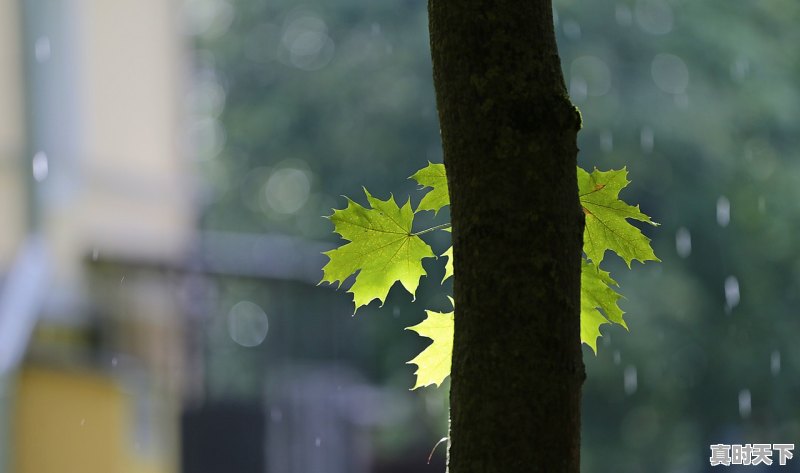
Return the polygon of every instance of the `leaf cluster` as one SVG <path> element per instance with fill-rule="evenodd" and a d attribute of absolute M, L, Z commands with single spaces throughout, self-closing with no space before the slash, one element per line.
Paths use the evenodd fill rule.
<path fill-rule="evenodd" d="M 414 297 L 421 277 L 427 274 L 422 265 L 424 259 L 437 257 L 432 249 L 422 238 L 424 234 L 437 230 L 449 231 L 449 224 L 440 225 L 417 232 L 413 231 L 414 216 L 419 212 L 432 211 L 436 214 L 450 203 L 444 164 L 429 164 L 411 176 L 426 192 L 415 210 L 409 198 L 401 208 L 392 195 L 385 201 L 374 197 L 364 188 L 369 207 L 364 207 L 349 199 L 346 209 L 337 210 L 329 217 L 334 224 L 334 231 L 348 242 L 326 253 L 330 261 L 324 266 L 322 282 L 341 285 L 344 280 L 353 275 L 355 280 L 348 292 L 352 294 L 356 310 L 376 299 L 383 303 L 391 287 L 398 282 Z M 619 192 L 629 184 L 626 169 L 588 172 L 579 167 L 577 171 L 579 200 L 586 216 L 581 273 L 581 340 L 595 351 L 601 325 L 613 322 L 628 329 L 618 303 L 621 296 L 615 289 L 619 285 L 600 266 L 607 251 L 615 252 L 630 267 L 632 261 L 660 261 L 655 255 L 648 239 L 630 220 L 657 225 L 636 206 L 629 205 L 619 198 Z M 426 318 L 420 323 L 407 329 L 432 340 L 431 344 L 409 362 L 417 365 L 415 388 L 433 384 L 439 386 L 450 373 L 455 311 L 444 313 L 426 311 Z M 446 259 L 444 281 L 453 276 L 453 246 L 440 255 Z"/>

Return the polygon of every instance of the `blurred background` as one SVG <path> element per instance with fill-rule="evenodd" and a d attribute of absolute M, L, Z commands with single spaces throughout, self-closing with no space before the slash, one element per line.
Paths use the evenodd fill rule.
<path fill-rule="evenodd" d="M 393 292 L 382 309 L 373 304 L 352 317 L 350 295 L 317 285 L 325 259 L 320 253 L 338 244 L 327 216 L 349 196 L 361 201 L 362 184 L 378 196 L 421 197 L 406 176 L 441 156 L 432 86 L 425 1 L 305 0 L 0 0 L 0 473 L 250 473 L 386 473 L 444 471 L 444 447 L 429 452 L 447 432 L 447 386 L 412 391 L 414 366 L 404 364 L 428 343 L 403 328 L 420 322 L 425 308 L 448 309 L 441 261 L 431 262 L 415 303 L 402 291 Z M 709 443 L 800 443 L 800 316 L 800 248 L 794 243 L 800 224 L 800 58 L 800 4 L 791 0 L 763 2 L 691 2 L 683 0 L 555 1 L 555 20 L 567 87 L 584 118 L 579 161 L 586 168 L 628 168 L 632 183 L 622 196 L 663 224 L 647 231 L 663 263 L 626 267 L 616 258 L 607 267 L 621 284 L 630 332 L 605 325 L 596 356 L 584 346 L 588 377 L 584 387 L 583 472 L 709 472 Z M 798 458 L 781 471 L 800 471 Z M 440 252 L 448 241 L 432 242 Z"/>

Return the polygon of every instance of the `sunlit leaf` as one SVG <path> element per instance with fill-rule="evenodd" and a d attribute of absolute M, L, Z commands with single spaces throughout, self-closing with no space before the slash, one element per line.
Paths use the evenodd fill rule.
<path fill-rule="evenodd" d="M 410 177 L 419 183 L 423 187 L 432 189 L 421 200 L 417 210 L 433 210 L 436 214 L 443 207 L 449 205 L 449 199 L 447 179 L 444 164 L 436 164 L 428 162 L 428 166 L 418 171 Z"/>
<path fill-rule="evenodd" d="M 440 256 L 447 258 L 445 266 L 445 274 L 442 282 L 446 281 L 449 277 L 453 276 L 454 271 L 453 266 L 453 248 L 452 246 Z"/>
<path fill-rule="evenodd" d="M 347 278 L 357 272 L 356 280 L 348 292 L 352 293 L 356 310 L 376 299 L 383 303 L 392 285 L 399 281 L 408 292 L 414 295 L 420 280 L 426 273 L 422 265 L 422 259 L 435 257 L 431 247 L 411 232 L 414 214 L 409 201 L 402 207 L 398 206 L 393 197 L 383 201 L 374 197 L 365 189 L 364 190 L 371 208 L 366 208 L 349 199 L 347 208 L 335 211 L 329 218 L 334 224 L 334 231 L 350 242 L 325 254 L 331 259 L 323 269 L 323 282 L 340 284 Z"/>
<path fill-rule="evenodd" d="M 408 328 L 421 336 L 432 339 L 432 343 L 408 363 L 417 365 L 416 379 L 413 389 L 434 384 L 438 387 L 450 373 L 454 330 L 454 312 L 442 313 L 431 311 L 426 311 L 426 319 L 419 324 Z"/>
<path fill-rule="evenodd" d="M 596 169 L 590 174 L 578 167 L 579 199 L 586 217 L 583 250 L 588 258 L 597 265 L 601 263 L 607 249 L 617 253 L 629 267 L 632 260 L 647 261 L 660 261 L 655 255 L 650 245 L 650 240 L 637 228 L 629 223 L 628 218 L 654 225 L 658 225 L 641 212 L 638 206 L 631 206 L 618 198 L 619 192 L 629 184 L 626 168 L 603 172 Z"/>
<path fill-rule="evenodd" d="M 581 275 L 581 341 L 591 347 L 593 351 L 597 352 L 596 340 L 601 335 L 599 329 L 600 325 L 611 322 L 618 324 L 628 329 L 623 317 L 624 313 L 618 306 L 618 301 L 622 296 L 611 287 L 618 284 L 611 278 L 609 273 L 600 269 L 590 261 L 584 258 L 582 262 Z"/>

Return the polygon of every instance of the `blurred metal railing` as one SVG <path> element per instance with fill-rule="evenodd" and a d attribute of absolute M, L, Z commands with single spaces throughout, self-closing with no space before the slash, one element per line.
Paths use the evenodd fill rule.
<path fill-rule="evenodd" d="M 22 359 L 45 300 L 48 289 L 49 265 L 44 240 L 37 234 L 28 237 L 0 289 L 0 377 L 7 376 Z"/>

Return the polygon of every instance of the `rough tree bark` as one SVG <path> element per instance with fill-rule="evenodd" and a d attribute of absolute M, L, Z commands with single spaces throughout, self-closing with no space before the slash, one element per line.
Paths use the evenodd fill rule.
<path fill-rule="evenodd" d="M 456 310 L 451 393 L 451 427 L 448 465 L 450 473 L 579 472 L 580 390 L 585 377 L 580 345 L 580 265 L 583 225 L 576 183 L 577 134 L 581 117 L 567 96 L 556 46 L 550 0 L 429 0 L 429 23 L 436 95 L 450 191 L 454 248 Z"/>

